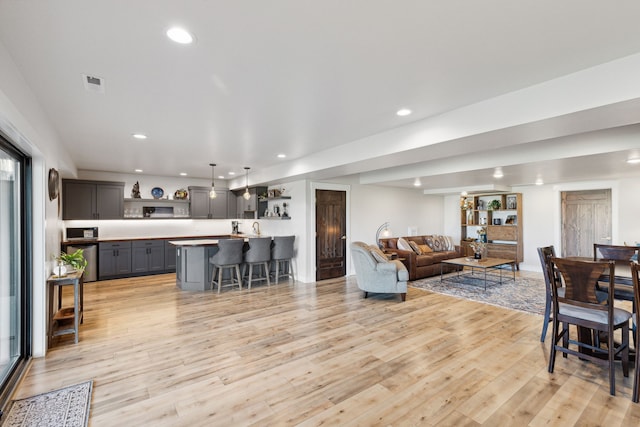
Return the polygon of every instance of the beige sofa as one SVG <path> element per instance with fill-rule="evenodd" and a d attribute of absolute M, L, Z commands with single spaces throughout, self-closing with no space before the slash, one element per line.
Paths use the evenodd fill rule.
<path fill-rule="evenodd" d="M 409 280 L 411 281 L 440 274 L 441 268 L 440 261 L 456 258 L 463 257 L 460 246 L 454 244 L 451 238 L 446 236 L 426 235 L 421 236 L 412 236 L 402 237 L 409 242 L 413 242 L 420 247 L 426 245 L 431 251 L 421 251 L 420 255 L 416 250 L 404 250 L 398 248 L 398 237 L 380 239 L 380 243 L 384 252 L 388 254 L 392 253 L 396 253 L 407 269 L 409 273 Z M 442 271 L 446 273 L 459 270 L 456 266 L 442 264 Z"/>

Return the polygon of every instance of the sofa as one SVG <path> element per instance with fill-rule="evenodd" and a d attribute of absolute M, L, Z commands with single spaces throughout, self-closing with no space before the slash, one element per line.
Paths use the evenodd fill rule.
<path fill-rule="evenodd" d="M 396 260 L 390 260 L 375 246 L 370 246 L 362 242 L 354 242 L 350 245 L 353 263 L 356 273 L 356 279 L 358 287 L 364 291 L 364 296 L 366 299 L 369 293 L 391 293 L 400 294 L 402 302 L 406 299 L 408 272 L 405 266 L 400 262 Z"/>
<path fill-rule="evenodd" d="M 381 238 L 380 242 L 383 251 L 387 254 L 395 254 L 406 267 L 408 271 L 410 281 L 437 275 L 441 272 L 441 261 L 449 259 L 459 258 L 464 256 L 460 246 L 455 244 L 450 236 L 427 235 L 420 236 L 395 237 L 387 238 Z M 442 272 L 447 273 L 459 270 L 459 267 L 450 265 L 442 264 Z M 410 245 L 415 247 L 407 249 L 398 247 L 398 239 L 402 239 Z"/>

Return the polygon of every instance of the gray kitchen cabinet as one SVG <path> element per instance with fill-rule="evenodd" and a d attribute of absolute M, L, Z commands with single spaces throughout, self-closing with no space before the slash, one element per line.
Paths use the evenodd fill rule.
<path fill-rule="evenodd" d="M 132 251 L 131 266 L 132 273 L 160 272 L 165 270 L 165 247 L 164 240 L 141 240 L 131 242 Z"/>
<path fill-rule="evenodd" d="M 261 187 L 255 187 L 249 188 L 250 197 L 248 200 L 243 197 L 245 190 L 241 190 L 235 191 L 237 203 L 237 214 L 238 218 L 256 219 L 260 216 L 263 215 L 266 208 L 266 204 L 259 201 L 259 196 L 267 192 L 267 187 Z"/>
<path fill-rule="evenodd" d="M 209 196 L 210 187 L 188 187 L 190 200 L 190 210 L 192 218 L 215 219 L 223 219 L 227 218 L 228 212 L 228 189 L 222 188 L 217 188 L 215 189 L 217 197 L 213 200 Z"/>
<path fill-rule="evenodd" d="M 122 219 L 124 210 L 124 182 L 118 182 L 96 181 L 76 180 L 62 180 L 63 219 L 67 220 L 78 219 Z"/>
<path fill-rule="evenodd" d="M 176 246 L 169 243 L 169 240 L 164 240 L 164 257 L 165 255 L 164 267 L 167 272 L 172 272 L 176 271 Z"/>
<path fill-rule="evenodd" d="M 132 246 L 130 241 L 123 241 L 119 242 L 99 242 L 98 279 L 102 280 L 106 278 L 130 275 L 132 270 L 131 266 L 132 258 Z"/>

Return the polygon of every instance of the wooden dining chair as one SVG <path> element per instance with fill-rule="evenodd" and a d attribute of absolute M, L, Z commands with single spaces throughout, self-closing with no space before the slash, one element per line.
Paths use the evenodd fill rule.
<path fill-rule="evenodd" d="M 555 270 L 551 269 L 554 272 L 552 276 L 549 275 L 549 267 L 550 259 L 556 256 L 554 246 L 550 246 L 537 248 L 542 268 L 545 285 L 546 296 L 543 324 L 540 341 L 544 343 L 546 336 L 549 322 L 552 321 L 551 313 L 553 301 L 552 291 L 560 292 L 564 296 L 564 288 L 563 288 Z"/>
<path fill-rule="evenodd" d="M 633 316 L 634 330 L 635 358 L 634 378 L 633 385 L 633 393 L 632 398 L 633 402 L 638 403 L 639 401 L 640 375 L 640 351 L 638 351 L 638 343 L 640 343 L 640 328 L 638 327 L 640 324 L 640 310 L 637 309 L 640 307 L 640 280 L 638 276 L 640 269 L 640 265 L 636 262 L 631 262 L 630 265 L 632 274 L 632 278 L 634 290 L 634 312 Z"/>
<path fill-rule="evenodd" d="M 632 315 L 628 311 L 614 307 L 613 287 L 615 280 L 615 261 L 583 261 L 552 257 L 548 274 L 553 274 L 551 270 L 555 265 L 565 285 L 565 296 L 560 296 L 558 292 L 553 293 L 553 333 L 548 372 L 553 373 L 557 351 L 561 351 L 564 358 L 569 354 L 600 364 L 608 366 L 609 374 L 610 394 L 615 396 L 615 357 L 620 356 L 622 363 L 623 375 L 628 378 L 629 356 L 629 320 Z M 607 335 L 607 348 L 603 349 L 584 339 L 570 339 L 569 325 L 590 329 L 596 333 L 602 332 Z M 596 283 L 604 274 L 609 275 L 607 300 L 601 303 L 596 296 Z M 614 341 L 614 331 L 621 329 L 622 341 L 616 348 Z M 569 347 L 571 345 L 577 346 L 577 350 Z"/>

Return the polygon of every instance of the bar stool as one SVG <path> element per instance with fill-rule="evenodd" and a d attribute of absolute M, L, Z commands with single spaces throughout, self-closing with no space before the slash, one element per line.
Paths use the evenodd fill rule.
<path fill-rule="evenodd" d="M 294 255 L 294 244 L 295 236 L 275 236 L 273 239 L 273 245 L 271 255 L 272 262 L 275 262 L 275 282 L 278 283 L 280 276 L 285 277 L 289 277 L 295 282 L 291 261 Z M 280 267 L 282 267 L 282 273 L 280 273 Z"/>
<path fill-rule="evenodd" d="M 218 252 L 213 256 L 209 258 L 209 262 L 213 265 L 212 279 L 211 284 L 213 289 L 214 285 L 217 285 L 218 293 L 220 293 L 223 282 L 223 273 L 224 269 L 230 269 L 230 277 L 229 282 L 224 286 L 233 286 L 237 284 L 242 290 L 242 279 L 240 273 L 240 264 L 242 263 L 244 239 L 220 239 L 218 242 Z M 215 280 L 217 270 L 218 274 L 218 281 Z M 236 274 L 236 278 L 234 281 L 234 269 Z"/>
<path fill-rule="evenodd" d="M 249 249 L 244 254 L 243 277 L 247 277 L 248 285 L 248 289 L 251 289 L 252 280 L 257 281 L 266 280 L 268 285 L 270 286 L 269 270 L 269 262 L 271 259 L 271 237 L 265 237 L 263 238 L 249 238 L 248 241 Z M 260 266 L 262 266 L 263 274 L 253 278 L 253 266 L 258 265 L 258 271 Z M 248 265 L 248 276 L 245 276 L 247 268 Z"/>

